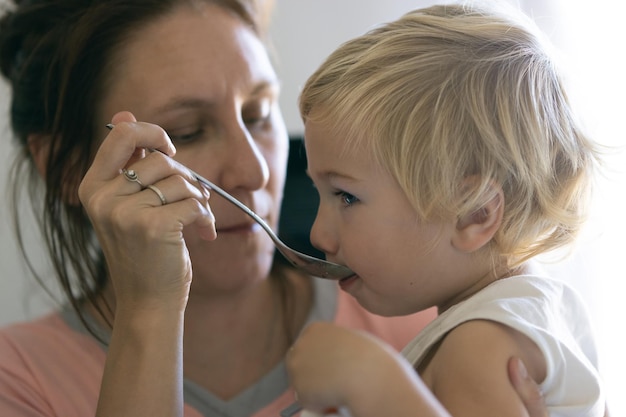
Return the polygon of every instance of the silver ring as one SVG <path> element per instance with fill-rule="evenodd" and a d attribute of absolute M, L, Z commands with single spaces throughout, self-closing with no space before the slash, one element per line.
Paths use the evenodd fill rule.
<path fill-rule="evenodd" d="M 138 178 L 138 177 L 137 173 L 133 170 L 131 169 L 127 170 L 122 168 L 122 172 L 126 179 L 131 182 L 135 182 L 140 185 L 141 189 L 145 189 L 146 187 Z"/>
<path fill-rule="evenodd" d="M 167 203 L 166 198 L 159 188 L 158 188 L 154 185 L 148 185 L 146 188 L 150 189 L 152 191 L 158 196 L 160 200 L 162 205 L 168 204 Z"/>

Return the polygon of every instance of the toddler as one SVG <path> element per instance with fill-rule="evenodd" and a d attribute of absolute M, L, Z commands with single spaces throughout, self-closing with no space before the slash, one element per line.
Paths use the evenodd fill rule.
<path fill-rule="evenodd" d="M 527 19 L 499 11 L 460 5 L 441 5 L 412 12 L 348 42 L 335 51 L 308 80 L 301 94 L 300 109 L 304 121 L 308 171 L 320 195 L 319 209 L 310 239 L 331 261 L 345 264 L 356 273 L 338 284 L 371 312 L 386 316 L 406 315 L 436 306 L 440 315 L 399 354 L 370 336 L 326 323 L 315 323 L 305 330 L 288 356 L 288 370 L 302 406 L 315 412 L 338 407 L 355 416 L 524 416 L 526 411 L 504 372 L 510 356 L 521 357 L 531 377 L 540 383 L 550 416 L 604 416 L 605 405 L 590 322 L 580 297 L 570 287 L 545 275 L 533 261 L 536 256 L 572 243 L 584 220 L 592 174 L 599 159 L 594 145 L 583 133 L 570 106 L 562 82 L 537 30 Z"/>

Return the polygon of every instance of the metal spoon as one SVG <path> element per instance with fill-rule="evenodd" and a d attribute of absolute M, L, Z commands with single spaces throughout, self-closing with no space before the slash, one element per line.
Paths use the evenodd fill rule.
<path fill-rule="evenodd" d="M 333 280 L 338 280 L 352 276 L 354 272 L 345 266 L 327 261 L 302 253 L 291 248 L 281 241 L 274 232 L 264 220 L 249 208 L 234 197 L 213 183 L 182 164 L 172 159 L 173 162 L 184 168 L 192 174 L 198 182 L 217 194 L 229 201 L 244 212 L 263 228 L 272 240 L 278 250 L 293 266 L 310 275 L 321 278 Z M 115 126 L 107 123 L 106 127 L 111 129 Z M 157 151 L 167 156 L 167 155 L 155 149 L 147 149 L 152 152 Z"/>

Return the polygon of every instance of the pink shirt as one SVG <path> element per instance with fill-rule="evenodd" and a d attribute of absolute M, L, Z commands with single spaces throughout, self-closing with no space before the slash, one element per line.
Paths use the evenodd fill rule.
<path fill-rule="evenodd" d="M 55 313 L 34 321 L 10 326 L 0 330 L 0 415 L 8 417 L 85 417 L 95 415 L 96 407 L 106 354 L 102 346 L 92 337 L 69 326 L 60 314 Z M 399 351 L 435 316 L 433 310 L 401 318 L 384 318 L 368 314 L 351 296 L 339 291 L 336 300 L 336 314 L 331 319 L 339 325 L 369 331 L 385 340 Z M 294 397 L 290 389 L 286 389 L 283 393 L 250 417 L 277 417 L 279 412 L 293 402 Z M 202 417 L 202 413 L 191 405 L 185 404 L 185 417 Z"/>

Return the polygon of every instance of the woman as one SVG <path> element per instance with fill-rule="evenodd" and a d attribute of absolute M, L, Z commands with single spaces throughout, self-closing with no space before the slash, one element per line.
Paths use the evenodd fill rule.
<path fill-rule="evenodd" d="M 0 25 L 0 65 L 12 88 L 11 125 L 24 152 L 23 171 L 15 171 L 15 190 L 29 167 L 36 167 L 45 184 L 45 198 L 40 202 L 43 230 L 57 276 L 72 307 L 37 321 L 8 327 L 0 335 L 0 409 L 13 416 L 159 415 L 176 416 L 273 416 L 293 401 L 282 358 L 307 321 L 326 320 L 372 332 L 399 349 L 433 317 L 431 311 L 398 321 L 368 315 L 330 282 L 307 278 L 295 270 L 274 264 L 274 247 L 268 237 L 242 213 L 220 197 L 209 194 L 160 152 L 147 153 L 146 148 L 159 149 L 213 181 L 261 215 L 273 228 L 277 225 L 285 175 L 288 140 L 278 106 L 278 81 L 263 43 L 262 13 L 252 3 L 233 0 L 127 0 L 89 1 L 23 1 Z M 36 191 L 37 175 L 33 175 L 28 189 Z M 110 133 L 105 127 L 109 122 L 115 126 Z"/>

